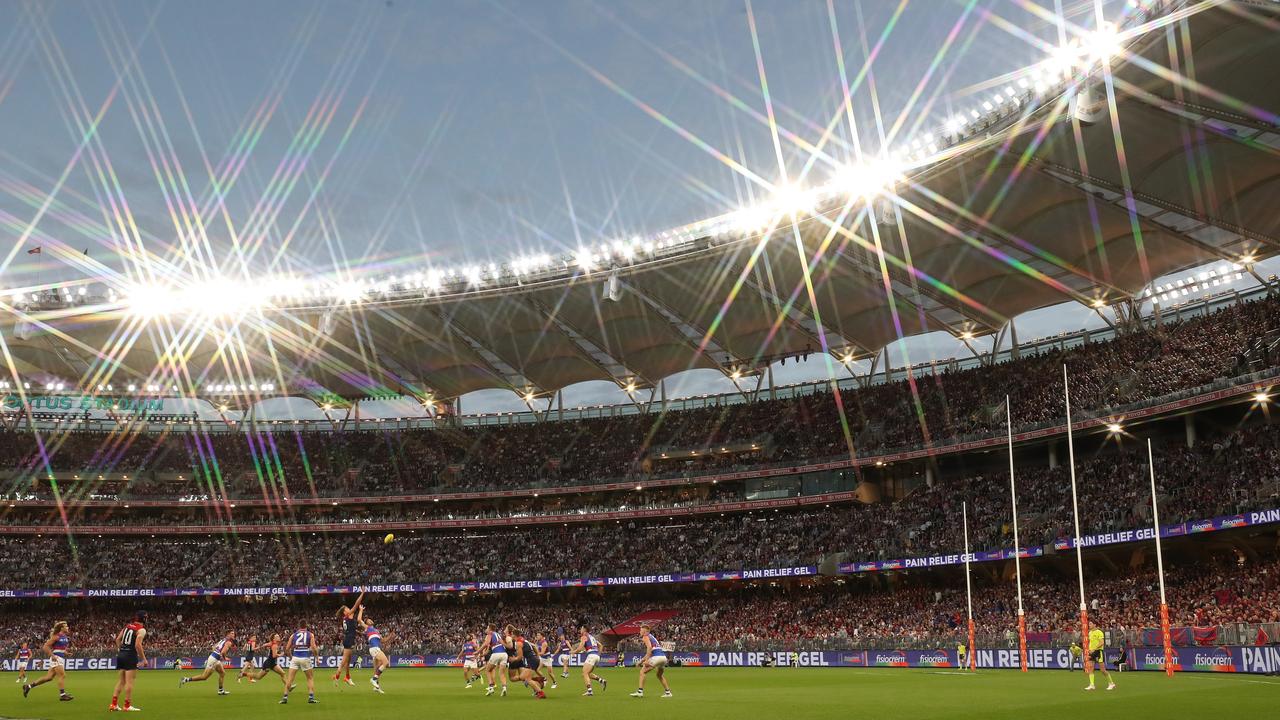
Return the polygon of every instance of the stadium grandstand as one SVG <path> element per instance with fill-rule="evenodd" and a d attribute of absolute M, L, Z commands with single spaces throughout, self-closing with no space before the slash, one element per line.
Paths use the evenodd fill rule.
<path fill-rule="evenodd" d="M 271 667 L 294 681 L 330 713 L 473 712 L 482 692 L 550 698 L 530 713 L 572 714 L 580 689 L 612 713 L 626 700 L 666 696 L 673 717 L 771 710 L 827 718 L 853 704 L 972 718 L 957 706 L 990 697 L 992 718 L 1034 715 L 1045 693 L 1063 693 L 1062 712 L 1116 712 L 1138 717 L 1274 707 L 1280 648 L 1280 281 L 1272 271 L 1280 242 L 1280 83 L 1280 3 L 1269 0 L 1140 0 L 1122 5 L 1112 22 L 1078 32 L 1034 66 L 998 78 L 931 129 L 904 130 L 884 152 L 837 164 L 813 147 L 828 180 L 769 183 L 767 200 L 673 229 L 496 262 L 380 271 L 246 274 L 186 266 L 184 256 L 130 255 L 137 268 L 10 288 L 0 294 L 0 634 L 0 669 L 22 672 L 0 698 L 0 716 L 88 717 L 126 688 L 163 713 L 257 712 L 278 700 Z M 572 388 L 601 380 L 615 387 L 620 403 L 574 405 Z M 676 377 L 711 370 L 728 392 L 673 393 Z M 481 392 L 506 391 L 525 411 L 468 411 Z M 941 336 L 965 355 L 913 360 L 909 346 Z M 1103 673 L 1116 692 L 1082 696 L 1073 670 Z M 788 363 L 821 370 L 806 382 L 774 382 Z M 928 668 L 811 675 L 805 666 Z M 1055 316 L 1089 319 L 1086 328 L 1033 332 Z M 836 698 L 809 708 L 789 686 Z M 768 673 L 761 665 L 795 666 L 803 681 Z M 1248 684 L 1197 671 L 1248 673 Z"/>

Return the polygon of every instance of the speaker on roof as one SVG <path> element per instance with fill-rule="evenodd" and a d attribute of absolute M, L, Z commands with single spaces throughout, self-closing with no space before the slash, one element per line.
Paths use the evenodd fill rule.
<path fill-rule="evenodd" d="M 331 335 L 333 332 L 335 324 L 333 310 L 331 309 L 325 311 L 320 320 L 320 331 L 321 335 Z"/>
<path fill-rule="evenodd" d="M 620 279 L 618 275 L 618 271 L 615 267 L 610 272 L 605 283 L 603 295 L 603 299 L 613 302 L 618 302 L 620 298 Z"/>
<path fill-rule="evenodd" d="M 1107 106 L 1105 93 L 1100 89 L 1096 83 L 1091 83 L 1082 88 L 1071 100 L 1070 109 L 1074 119 L 1087 126 L 1100 122 L 1107 115 Z"/>

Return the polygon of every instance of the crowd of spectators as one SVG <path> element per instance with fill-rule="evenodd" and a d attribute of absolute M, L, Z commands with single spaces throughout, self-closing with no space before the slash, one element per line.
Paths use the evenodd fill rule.
<path fill-rule="evenodd" d="M 480 633 L 487 623 L 511 623 L 531 634 L 543 632 L 553 639 L 563 631 L 573 640 L 580 625 L 625 650 L 640 649 L 635 638 L 609 636 L 608 630 L 647 611 L 675 613 L 656 628 L 660 637 L 681 649 L 819 648 L 836 649 L 936 645 L 954 642 L 966 633 L 964 590 L 940 575 L 905 576 L 888 583 L 851 583 L 822 579 L 781 585 L 762 584 L 691 586 L 674 595 L 646 594 L 633 588 L 548 595 L 529 591 L 470 596 L 368 595 L 367 611 L 384 633 L 384 641 L 395 653 L 456 652 L 468 635 Z M 286 597 L 148 599 L 151 654 L 197 655 L 232 628 L 244 639 L 253 634 L 266 641 L 273 632 L 285 635 L 301 622 L 314 630 L 327 651 L 338 652 L 337 605 L 352 598 Z M 1269 556 L 1246 562 L 1228 558 L 1196 560 L 1167 570 L 1171 623 L 1176 626 L 1224 626 L 1240 623 L 1280 623 L 1280 560 Z M 69 620 L 76 652 L 108 651 L 118 627 L 138 605 L 130 601 L 96 600 L 16 601 L 0 619 L 0 634 L 12 640 L 39 642 L 56 619 Z M 1148 566 L 1088 578 L 1092 623 L 1135 639 L 1141 629 L 1160 626 L 1155 571 Z M 1060 633 L 1059 638 L 1078 633 L 1078 598 L 1075 579 L 1041 576 L 1032 563 L 1024 580 L 1024 607 L 1030 634 Z M 975 585 L 974 610 L 977 633 L 991 642 L 1011 642 L 1016 624 L 1016 602 L 1011 579 Z"/>
<path fill-rule="evenodd" d="M 1006 471 L 945 478 L 895 502 L 859 503 L 743 513 L 716 512 L 651 519 L 594 519 L 588 513 L 573 523 L 528 524 L 528 515 L 515 515 L 505 524 L 460 529 L 401 532 L 394 544 L 381 544 L 382 529 L 368 516 L 345 532 L 309 532 L 307 522 L 332 516 L 293 517 L 274 534 L 240 534 L 227 518 L 203 520 L 221 532 L 152 539 L 166 527 L 162 517 L 133 518 L 129 535 L 0 534 L 0 587 L 50 587 L 330 585 L 590 577 L 814 565 L 824 562 L 896 559 L 959 552 L 963 545 L 958 519 L 967 502 L 972 549 L 991 550 L 1013 547 Z M 1162 523 L 1167 524 L 1280 506 L 1280 432 L 1264 423 L 1235 431 L 1189 449 L 1179 442 L 1162 445 L 1156 457 Z M 1080 461 L 1077 468 L 1083 534 L 1132 529 L 1150 525 L 1150 494 L 1145 453 L 1135 443 L 1129 450 L 1105 452 Z M 1037 546 L 1074 536 L 1067 470 L 1042 466 L 1018 470 L 1020 545 Z M 401 514 L 383 509 L 384 519 L 404 520 L 440 511 L 408 509 Z M 76 525 L 75 516 L 50 514 L 39 519 L 44 526 Z M 721 501 L 728 491 L 718 489 L 703 502 Z M 11 534 L 20 516 L 5 511 Z M 699 501 L 685 496 L 670 507 L 684 507 Z"/>
<path fill-rule="evenodd" d="M 1003 399 L 1010 394 L 1015 425 L 1062 419 L 1061 368 L 1066 362 L 1071 372 L 1073 405 L 1079 413 L 1104 411 L 1198 386 L 1251 369 L 1249 350 L 1280 323 L 1280 299 L 1265 299 L 1231 305 L 1214 313 L 1064 349 L 1055 348 L 979 369 L 944 368 L 903 381 L 843 389 L 838 404 L 828 391 L 787 399 L 729 402 L 696 409 L 585 419 L 482 427 L 453 425 L 436 428 L 345 431 L 279 431 L 268 425 L 231 433 L 62 432 L 46 434 L 39 443 L 29 431 L 0 429 L 0 462 L 12 470 L 14 492 L 48 493 L 44 479 L 51 470 L 76 472 L 84 482 L 61 485 L 63 497 L 178 495 L 221 497 L 272 497 L 307 494 L 330 496 L 585 484 L 606 479 L 756 466 L 762 463 L 796 463 L 869 452 L 1001 430 L 1004 422 Z"/>

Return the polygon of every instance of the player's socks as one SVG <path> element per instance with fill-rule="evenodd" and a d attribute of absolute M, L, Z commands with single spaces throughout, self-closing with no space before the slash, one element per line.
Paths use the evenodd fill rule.
<path fill-rule="evenodd" d="M 311 704 L 317 704 L 318 702 L 315 697 L 313 693 L 308 695 L 308 703 Z"/>
<path fill-rule="evenodd" d="M 118 695 L 113 695 L 111 699 L 110 708 L 116 708 L 118 705 Z"/>

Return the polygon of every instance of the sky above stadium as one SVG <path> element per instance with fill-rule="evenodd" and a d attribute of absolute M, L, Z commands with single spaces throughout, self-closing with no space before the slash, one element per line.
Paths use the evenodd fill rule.
<path fill-rule="evenodd" d="M 832 126 L 832 147 L 852 146 L 840 69 L 846 67 L 859 143 L 874 152 L 886 134 L 927 131 L 1001 84 L 1000 76 L 1042 60 L 1058 39 L 1058 17 L 1086 29 L 1094 24 L 1093 0 L 914 0 L 853 3 L 817 0 L 474 1 L 372 0 L 298 3 L 221 0 L 217 2 L 60 2 L 0 5 L 0 171 L 0 246 L 7 252 L 0 287 L 54 283 L 131 270 L 122 258 L 142 246 L 175 262 L 214 264 L 226 275 L 329 271 L 336 267 L 397 274 L 442 265 L 485 264 L 532 252 L 560 253 L 672 227 L 750 204 L 766 191 L 731 167 L 735 162 L 768 180 L 801 174 L 811 156 L 795 142 L 775 143 L 767 118 L 771 111 L 781 129 L 816 144 Z M 1081 308 L 1053 316 L 1078 329 L 1091 313 Z M 1105 17 L 1118 20 L 1123 3 L 1104 3 Z M 810 179 L 822 183 L 832 169 L 814 166 Z"/>

